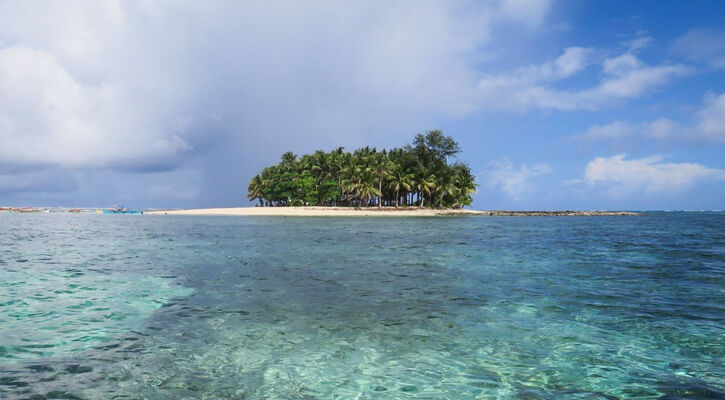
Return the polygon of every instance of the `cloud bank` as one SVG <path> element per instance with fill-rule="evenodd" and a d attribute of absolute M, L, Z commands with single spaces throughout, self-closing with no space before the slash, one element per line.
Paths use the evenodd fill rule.
<path fill-rule="evenodd" d="M 32 2 L 4 2 L 0 7 L 0 36 L 7 45 L 0 47 L 0 139 L 4 144 L 0 157 L 4 163 L 31 164 L 45 163 L 65 167 L 172 166 L 196 145 L 193 123 L 216 117 L 228 123 L 263 126 L 262 118 L 272 118 L 272 113 L 311 127 L 314 118 L 302 118 L 295 109 L 301 104 L 316 117 L 345 120 L 356 107 L 376 110 L 391 107 L 412 113 L 427 112 L 455 115 L 474 109 L 470 89 L 475 75 L 465 56 L 476 47 L 486 43 L 494 20 L 504 18 L 532 25 L 545 13 L 547 1 L 530 8 L 517 1 L 504 1 L 479 10 L 440 2 L 404 2 L 390 8 L 374 2 L 301 4 L 286 1 L 276 6 L 239 3 L 235 6 L 184 1 L 157 4 L 132 1 L 93 2 L 73 1 L 38 6 Z"/>
<path fill-rule="evenodd" d="M 183 168 L 196 169 L 210 187 L 249 174 L 272 155 L 291 148 L 307 151 L 309 146 L 357 145 L 377 139 L 385 140 L 393 131 L 413 133 L 438 116 L 461 116 L 478 109 L 478 51 L 489 44 L 495 27 L 513 25 L 536 30 L 549 10 L 549 1 L 504 0 L 482 4 L 423 1 L 305 2 L 282 1 L 277 3 L 176 1 L 159 3 L 130 0 L 96 2 L 79 0 L 59 2 L 0 2 L 0 144 L 0 168 L 27 169 L 47 168 L 95 174 L 110 171 L 155 173 Z M 409 138 L 388 141 L 398 145 Z M 231 195 L 217 192 L 218 199 Z"/>
<path fill-rule="evenodd" d="M 688 124 L 683 124 L 664 117 L 654 121 L 634 123 L 623 121 L 615 121 L 608 124 L 593 126 L 583 133 L 574 136 L 574 140 L 583 141 L 614 140 L 623 140 L 637 138 L 646 138 L 660 141 L 699 142 L 706 144 L 711 143 L 725 143 L 725 93 L 718 95 L 711 94 L 706 96 L 702 106 L 694 113 L 692 122 Z"/>
<path fill-rule="evenodd" d="M 641 97 L 667 84 L 675 78 L 690 73 L 691 69 L 683 64 L 667 64 L 652 66 L 646 64 L 633 53 L 629 52 L 601 60 L 596 58 L 597 50 L 591 48 L 569 47 L 557 59 L 542 64 L 519 68 L 512 73 L 484 76 L 478 83 L 482 102 L 488 108 L 520 112 L 532 109 L 544 109 L 569 111 L 580 110 L 594 110 L 610 106 L 617 101 Z M 598 85 L 577 89 L 561 89 L 556 85 L 587 69 L 591 65 L 596 65 L 602 70 Z M 640 43 L 634 50 L 645 44 Z"/>
<path fill-rule="evenodd" d="M 695 183 L 706 180 L 725 180 L 725 170 L 709 168 L 695 163 L 664 163 L 661 156 L 655 156 L 639 159 L 625 159 L 625 153 L 608 157 L 597 157 L 588 163 L 585 169 L 583 182 L 589 187 L 603 189 L 613 198 L 618 199 L 635 194 L 656 195 L 669 195 L 682 192 L 692 187 Z"/>

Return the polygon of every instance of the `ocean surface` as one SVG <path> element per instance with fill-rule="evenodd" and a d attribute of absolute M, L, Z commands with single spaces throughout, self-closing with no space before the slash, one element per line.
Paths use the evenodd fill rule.
<path fill-rule="evenodd" d="M 49 214 L 0 214 L 0 399 L 717 399 L 725 399 L 725 213 L 656 213 L 635 217 L 494 217 L 358 218 L 205 217 Z"/>

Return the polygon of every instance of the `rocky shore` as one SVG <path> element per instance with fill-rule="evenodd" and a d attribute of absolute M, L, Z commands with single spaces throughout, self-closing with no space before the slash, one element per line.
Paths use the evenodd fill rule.
<path fill-rule="evenodd" d="M 493 216 L 631 216 L 640 215 L 640 213 L 625 211 L 574 211 L 570 210 L 562 211 L 518 211 L 496 210 L 489 211 L 477 211 L 476 213 L 480 215 Z"/>

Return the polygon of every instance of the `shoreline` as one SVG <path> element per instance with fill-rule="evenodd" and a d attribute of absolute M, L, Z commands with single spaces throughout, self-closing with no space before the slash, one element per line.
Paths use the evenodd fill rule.
<path fill-rule="evenodd" d="M 260 216 L 301 217 L 318 217 L 329 216 L 333 217 L 350 216 L 405 217 L 452 216 L 633 216 L 642 214 L 633 212 L 623 211 L 520 211 L 496 210 L 444 209 L 414 208 L 399 208 L 385 207 L 381 209 L 374 207 L 362 208 L 336 207 L 290 206 L 288 207 L 243 207 L 176 210 L 163 210 L 145 211 L 144 214 L 151 215 L 181 215 L 204 216 Z"/>

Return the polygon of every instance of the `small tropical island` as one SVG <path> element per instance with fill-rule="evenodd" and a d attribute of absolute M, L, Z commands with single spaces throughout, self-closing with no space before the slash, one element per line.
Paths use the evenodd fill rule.
<path fill-rule="evenodd" d="M 460 151 L 458 143 L 437 129 L 415 136 L 412 144 L 389 150 L 366 147 L 347 153 L 342 146 L 330 152 L 318 151 L 298 157 L 291 152 L 284 153 L 277 165 L 264 168 L 261 173 L 253 177 L 248 186 L 248 196 L 250 200 L 259 202 L 259 206 L 309 206 L 350 207 L 418 207 L 458 209 L 471 204 L 477 184 L 469 166 L 460 161 L 450 162 Z"/>

